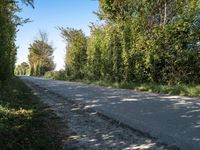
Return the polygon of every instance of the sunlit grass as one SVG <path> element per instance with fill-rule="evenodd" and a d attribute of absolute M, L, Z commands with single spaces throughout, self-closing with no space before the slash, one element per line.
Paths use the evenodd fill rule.
<path fill-rule="evenodd" d="M 118 88 L 128 89 L 132 89 L 138 91 L 143 91 L 159 93 L 175 95 L 186 96 L 196 97 L 200 97 L 200 85 L 186 85 L 182 84 L 178 85 L 172 85 L 153 83 L 146 83 L 132 82 L 134 83 L 120 82 L 122 83 L 114 82 L 115 83 L 100 80 L 100 81 L 82 80 L 76 80 L 74 81 L 83 82 L 89 84 L 93 84 L 102 86 Z"/>
<path fill-rule="evenodd" d="M 60 78 L 59 75 L 55 78 L 53 74 L 50 75 L 52 76 L 44 76 L 47 78 L 59 80 L 67 80 L 71 81 L 87 83 L 88 84 L 93 84 L 108 87 L 120 88 L 137 90 L 138 91 L 143 91 L 159 93 L 176 95 L 187 96 L 196 97 L 200 97 L 200 85 L 192 85 L 180 84 L 174 85 L 162 84 L 146 82 L 147 83 L 133 82 L 112 82 L 101 80 L 96 80 L 98 81 L 84 79 L 82 80 L 78 79 L 74 79 L 68 78 L 67 77 L 63 78 L 63 74 Z"/>
<path fill-rule="evenodd" d="M 30 118 L 32 116 L 33 110 L 31 109 L 23 109 L 21 108 L 17 110 L 15 109 L 11 109 L 5 106 L 0 105 L 0 112 L 1 116 L 6 116 L 17 117 L 24 118 L 22 117 L 26 118 Z"/>

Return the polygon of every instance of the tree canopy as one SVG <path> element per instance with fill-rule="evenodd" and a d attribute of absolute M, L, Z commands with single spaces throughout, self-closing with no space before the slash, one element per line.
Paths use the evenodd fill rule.
<path fill-rule="evenodd" d="M 19 7 L 19 2 L 21 1 L 15 0 L 1 0 L 0 3 L 0 81 L 4 81 L 11 78 L 14 74 L 14 72 L 16 57 L 17 48 L 15 44 L 16 33 L 17 31 L 17 26 L 28 20 L 24 20 L 16 15 L 16 13 L 21 11 L 21 9 Z M 29 5 L 33 6 L 33 0 L 22 0 L 21 2 L 27 5 Z"/>
<path fill-rule="evenodd" d="M 60 28 L 62 37 L 66 40 L 67 44 L 66 51 L 66 55 L 65 68 L 67 72 L 67 74 L 73 78 L 84 78 L 86 60 L 87 58 L 86 52 L 87 48 L 87 39 L 85 35 L 82 30 L 78 30 L 71 28 Z"/>
<path fill-rule="evenodd" d="M 99 0 L 100 6 L 97 14 L 101 20 L 104 20 L 104 24 L 100 26 L 91 25 L 91 36 L 84 40 L 83 45 L 79 46 L 75 41 L 77 41 L 78 30 L 67 30 L 66 35 L 68 43 L 66 62 L 66 66 L 79 66 L 80 62 L 79 60 L 84 60 L 81 64 L 81 69 L 78 67 L 70 72 L 71 76 L 76 75 L 78 78 L 80 74 L 86 78 L 91 80 L 105 80 L 115 82 L 153 82 L 173 84 L 186 83 L 200 83 L 200 35 L 200 0 L 155 0 L 151 1 L 131 0 Z M 81 52 L 85 53 L 82 55 L 75 55 Z"/>
<path fill-rule="evenodd" d="M 29 50 L 28 61 L 29 59 L 30 69 L 30 75 L 37 76 L 42 76 L 46 73 L 44 72 L 52 71 L 55 67 L 55 65 L 53 61 L 53 55 L 54 49 L 52 45 L 48 42 L 48 37 L 46 33 L 44 32 L 40 32 L 39 37 L 38 39 L 34 40 L 32 44 L 30 44 Z"/>
<path fill-rule="evenodd" d="M 29 70 L 30 72 L 29 68 L 30 70 L 29 64 L 25 62 L 24 62 L 20 64 L 15 68 L 15 75 L 29 75 Z"/>

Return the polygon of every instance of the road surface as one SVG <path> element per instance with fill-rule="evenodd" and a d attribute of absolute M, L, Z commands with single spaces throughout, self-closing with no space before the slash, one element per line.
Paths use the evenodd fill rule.
<path fill-rule="evenodd" d="M 84 104 L 85 108 L 90 108 L 106 116 L 124 124 L 132 128 L 148 134 L 152 137 L 159 139 L 160 141 L 169 145 L 174 145 L 184 150 L 200 150 L 200 99 L 196 98 L 183 97 L 177 96 L 173 96 L 161 94 L 157 94 L 132 91 L 134 90 L 116 89 L 110 88 L 71 82 L 52 80 L 40 78 L 28 77 L 21 77 L 25 82 L 33 84 L 46 89 L 63 97 L 74 101 L 78 103 Z"/>

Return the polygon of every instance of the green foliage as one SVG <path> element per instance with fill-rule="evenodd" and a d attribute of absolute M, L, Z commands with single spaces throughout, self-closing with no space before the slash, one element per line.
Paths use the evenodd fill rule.
<path fill-rule="evenodd" d="M 196 34 L 200 32 L 199 15 L 200 9 L 199 1 L 189 0 L 191 1 L 176 1 L 172 0 L 167 3 L 164 1 L 145 1 L 128 3 L 128 1 L 110 0 L 102 0 L 100 3 L 101 9 L 100 11 L 106 20 L 113 21 L 105 26 L 111 26 L 115 29 L 108 34 L 111 35 L 116 35 L 120 36 L 110 48 L 107 44 L 108 51 L 120 49 L 109 60 L 111 61 L 118 56 L 122 55 L 122 65 L 117 67 L 119 70 L 122 66 L 123 73 L 123 77 L 121 79 L 125 81 L 140 81 L 144 82 L 149 81 L 154 82 L 176 84 L 183 83 L 200 83 L 199 77 L 200 75 L 199 71 L 200 57 L 200 47 L 198 43 L 200 39 Z M 131 15 L 123 15 L 123 13 L 127 13 L 128 10 Z M 116 77 L 116 74 L 109 73 L 110 76 Z M 112 37 L 107 40 L 112 43 Z M 133 6 L 127 6 L 127 4 L 131 5 Z M 117 79 L 113 80 L 117 82 Z"/>
<path fill-rule="evenodd" d="M 18 79 L 13 80 L 8 82 L 0 89 L 0 131 L 0 144 L 1 150 L 36 150 L 40 149 L 45 150 L 53 149 L 57 150 L 61 149 L 61 140 L 59 136 L 57 122 L 58 124 L 58 120 L 55 115 L 50 111 L 46 105 L 42 104 L 38 98 L 32 94 L 30 89 L 23 83 Z"/>
<path fill-rule="evenodd" d="M 16 6 L 15 4 L 12 4 L 7 1 L 1 1 L 0 4 L 0 45 L 0 80 L 5 80 L 9 78 L 13 75 L 15 60 L 16 53 L 15 38 L 16 26 L 12 20 L 13 17 L 15 12 L 14 9 Z"/>
<path fill-rule="evenodd" d="M 84 71 L 87 57 L 86 53 L 87 47 L 87 39 L 85 35 L 82 30 L 78 30 L 70 28 L 64 29 L 65 28 L 60 28 L 62 36 L 66 41 L 67 42 L 66 55 L 65 68 L 67 72 L 67 75 L 72 77 L 74 78 L 78 78 L 82 79 L 84 76 Z"/>
<path fill-rule="evenodd" d="M 66 62 L 66 68 L 68 77 L 73 77 L 76 79 L 80 79 L 97 80 L 102 80 L 108 82 L 116 82 L 120 83 L 127 82 L 133 83 L 134 82 L 146 82 L 172 84 L 199 84 L 200 82 L 200 29 L 200 0 L 172 0 L 168 1 L 164 0 L 147 1 L 135 0 L 100 0 L 100 10 L 96 13 L 100 18 L 106 22 L 101 26 L 97 26 L 93 24 L 91 27 L 91 35 L 86 42 L 86 38 L 83 43 L 79 40 L 82 34 L 79 30 L 72 29 L 62 30 L 63 35 L 66 37 L 68 44 Z M 83 50 L 84 54 L 80 54 Z M 81 62 L 78 60 L 85 60 Z"/>
<path fill-rule="evenodd" d="M 142 91 L 160 93 L 165 94 L 178 95 L 183 96 L 200 97 L 200 85 L 194 85 L 184 84 L 172 85 L 149 82 L 141 83 L 143 82 L 113 82 L 102 80 L 98 80 L 84 79 L 82 80 L 78 79 L 74 79 L 70 81 L 82 82 L 88 84 L 93 84 L 106 87 L 120 88 L 123 89 L 131 89 L 137 91 Z M 65 80 L 70 80 L 69 78 L 63 80 Z M 62 80 L 64 79 L 57 79 L 60 80 Z"/>
<path fill-rule="evenodd" d="M 19 1 L 15 0 L 12 1 L 8 0 L 1 0 L 0 3 L 0 80 L 3 81 L 4 81 L 11 78 L 14 74 L 15 63 L 16 59 L 16 51 L 15 38 L 16 36 L 17 26 L 23 23 L 29 21 L 26 19 L 27 20 L 23 20 L 16 15 L 21 9 L 18 7 L 19 3 Z M 30 5 L 29 4 L 33 6 L 33 0 L 23 0 L 22 2 L 26 4 L 26 5 Z"/>
<path fill-rule="evenodd" d="M 55 68 L 55 64 L 53 62 L 53 52 L 54 50 L 52 45 L 48 43 L 48 38 L 46 33 L 40 32 L 40 36 L 39 39 L 35 40 L 31 45 L 30 43 L 29 52 L 29 56 L 28 56 L 30 67 L 30 75 L 37 76 L 42 76 L 46 73 L 45 72 L 51 71 Z"/>
<path fill-rule="evenodd" d="M 29 64 L 28 64 L 25 62 L 22 63 L 15 68 L 15 75 L 29 75 L 29 73 L 30 69 Z"/>
<path fill-rule="evenodd" d="M 44 77 L 47 78 L 57 80 L 66 80 L 67 79 L 66 72 L 63 70 L 59 70 L 61 71 L 50 71 L 45 73 Z"/>
<path fill-rule="evenodd" d="M 86 69 L 87 77 L 92 80 L 98 80 L 100 79 L 102 75 L 101 76 L 102 63 L 103 63 L 102 59 L 103 59 L 101 50 L 102 48 L 102 39 L 104 35 L 104 32 L 101 31 L 103 30 L 95 27 L 96 26 L 91 26 L 92 35 L 88 40 L 87 57 L 87 65 Z"/>
<path fill-rule="evenodd" d="M 135 3 L 133 0 L 100 0 L 100 9 L 98 13 L 97 13 L 100 18 L 101 19 L 105 19 L 109 21 L 115 21 L 119 19 L 123 19 L 123 20 L 128 18 L 134 14 L 135 12 L 134 2 Z"/>

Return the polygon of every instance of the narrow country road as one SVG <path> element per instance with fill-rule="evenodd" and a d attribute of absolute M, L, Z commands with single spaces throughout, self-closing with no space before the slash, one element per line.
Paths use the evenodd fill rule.
<path fill-rule="evenodd" d="M 150 135 L 150 137 L 154 137 L 160 141 L 161 143 L 165 143 L 169 145 L 174 145 L 184 150 L 200 150 L 200 99 L 194 98 L 157 94 L 141 92 L 136 92 L 132 90 L 116 89 L 78 83 L 45 79 L 41 78 L 27 77 L 23 76 L 25 77 L 21 77 L 25 83 L 32 84 L 45 89 L 62 97 L 70 100 L 80 104 L 84 104 L 84 109 L 89 108 L 107 117 L 115 120 L 122 124 L 134 129 Z"/>

